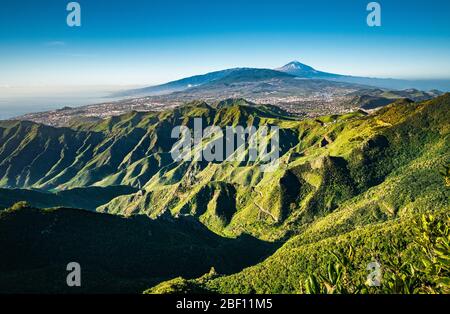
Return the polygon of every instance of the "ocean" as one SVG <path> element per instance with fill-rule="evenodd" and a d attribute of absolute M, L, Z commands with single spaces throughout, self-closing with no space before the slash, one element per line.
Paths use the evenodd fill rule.
<path fill-rule="evenodd" d="M 22 94 L 18 93 L 1 93 L 5 91 L 0 89 L 0 120 L 10 119 L 25 114 L 60 109 L 67 106 L 74 107 L 117 100 L 119 99 L 110 97 L 111 91 L 66 91 L 54 93 L 50 92 L 31 93 L 26 93 Z"/>

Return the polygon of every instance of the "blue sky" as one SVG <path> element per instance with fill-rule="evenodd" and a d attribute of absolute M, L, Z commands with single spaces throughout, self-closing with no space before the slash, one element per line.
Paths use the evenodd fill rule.
<path fill-rule="evenodd" d="M 82 27 L 69 28 L 66 24 L 66 0 L 2 0 L 0 4 L 0 86 L 113 85 L 145 85 L 159 83 L 191 75 L 233 67 L 279 67 L 292 60 L 298 60 L 321 70 L 343 74 L 401 78 L 450 78 L 450 0 L 379 0 L 382 7 L 382 28 L 369 28 L 366 23 L 368 0 L 317 0 L 311 1 L 269 0 L 207 0 L 126 0 L 79 0 L 82 11 Z"/>

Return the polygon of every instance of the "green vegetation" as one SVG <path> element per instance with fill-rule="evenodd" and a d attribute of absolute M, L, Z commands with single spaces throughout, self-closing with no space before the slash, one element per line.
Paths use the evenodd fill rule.
<path fill-rule="evenodd" d="M 297 245 L 295 237 L 264 262 L 233 275 L 227 276 L 205 276 L 192 280 L 179 279 L 162 283 L 145 292 L 150 293 L 188 293 L 194 291 L 204 291 L 216 293 L 306 293 L 310 294 L 397 293 L 449 293 L 449 262 L 450 256 L 449 237 L 450 217 L 446 211 L 439 211 L 436 216 L 425 215 L 398 221 L 388 222 L 368 227 L 363 230 L 357 230 L 342 236 L 338 236 L 307 245 Z M 381 267 L 381 286 L 372 288 L 366 283 L 371 274 L 366 268 L 372 261 L 377 261 Z"/>
<path fill-rule="evenodd" d="M 164 217 L 155 221 L 143 216 L 125 218 L 118 216 L 94 213 L 82 210 L 64 209 L 41 210 L 29 208 L 27 204 L 22 202 L 0 213 L 0 245 L 2 249 L 2 258 L 0 262 L 0 293 L 37 293 L 41 292 L 58 293 L 134 293 L 143 291 L 148 285 L 172 278 L 174 274 L 190 278 L 199 276 L 214 267 L 221 273 L 232 273 L 260 261 L 274 251 L 277 246 L 247 236 L 231 239 L 219 237 L 194 220 L 187 218 L 176 219 Z M 83 285 L 78 289 L 70 289 L 65 282 L 67 264 L 75 261 L 81 265 L 83 274 Z"/>
<path fill-rule="evenodd" d="M 96 187 L 76 188 L 62 191 L 50 192 L 36 190 L 18 189 L 0 189 L 0 209 L 4 209 L 10 207 L 20 201 L 26 201 L 30 207 L 42 208 L 61 207 L 84 209 L 94 211 L 100 206 L 109 202 L 116 197 L 123 195 L 136 193 L 138 189 L 127 186 L 111 186 L 109 187 Z"/>
<path fill-rule="evenodd" d="M 418 104 L 408 100 L 398 100 L 369 115 L 362 112 L 322 117 L 312 120 L 297 120 L 276 107 L 255 105 L 242 99 L 224 101 L 213 104 L 197 101 L 169 111 L 154 113 L 132 113 L 98 122 L 81 122 L 69 128 L 52 128 L 26 122 L 0 122 L 0 186 L 5 188 L 38 189 L 62 195 L 85 189 L 104 188 L 105 196 L 101 201 L 89 203 L 99 212 L 120 215 L 123 222 L 146 214 L 158 224 L 171 217 L 196 221 L 221 242 L 234 243 L 236 252 L 224 251 L 240 260 L 232 269 L 221 266 L 231 257 L 214 252 L 209 259 L 200 254 L 192 258 L 202 260 L 201 267 L 193 269 L 191 264 L 185 263 L 186 269 L 170 268 L 169 257 L 178 262 L 183 250 L 175 250 L 178 239 L 163 242 L 151 253 L 171 251 L 164 263 L 168 270 L 162 275 L 147 272 L 150 266 L 142 266 L 143 273 L 147 275 L 146 285 L 132 283 L 130 290 L 149 288 L 148 293 L 195 292 L 252 293 L 437 293 L 448 292 L 448 229 L 450 148 L 450 93 Z M 230 125 L 254 126 L 273 125 L 280 127 L 280 167 L 273 172 L 261 172 L 261 162 L 231 161 L 209 163 L 201 161 L 174 162 L 169 154 L 175 139 L 169 138 L 172 128 L 180 124 L 192 129 L 194 118 L 202 118 L 203 127 L 214 125 L 223 128 Z M 272 243 L 278 250 L 264 261 L 259 260 L 268 253 L 252 253 L 240 239 L 251 237 Z M 383 268 L 382 287 L 367 287 L 367 265 L 376 260 Z M 27 196 L 22 198 L 7 193 L 9 207 L 14 202 L 24 200 L 37 207 L 55 204 L 53 199 Z M 55 205 L 73 207 L 81 202 L 76 192 L 74 198 L 62 197 L 67 203 Z M 131 192 L 105 193 L 113 186 L 133 188 Z M 197 279 L 213 266 L 218 270 Z M 7 225 L 7 215 L 0 218 Z M 95 192 L 85 199 L 95 198 Z M 17 232 L 11 231 L 11 240 Z M 242 256 L 235 253 L 242 249 Z M 200 147 L 206 147 L 206 139 Z"/>
<path fill-rule="evenodd" d="M 391 241 L 375 241 L 373 246 L 371 255 L 383 261 L 383 267 L 380 267 L 381 274 L 379 287 L 372 287 L 366 282 L 355 281 L 358 277 L 358 269 L 355 269 L 355 249 L 351 244 L 345 252 L 332 253 L 335 261 L 328 261 L 326 274 L 310 274 L 301 287 L 305 293 L 332 293 L 397 293 L 405 294 L 416 293 L 444 293 L 448 294 L 450 290 L 449 271 L 450 250 L 449 241 L 450 216 L 440 213 L 440 217 L 429 215 L 423 215 L 421 219 L 413 224 L 413 230 L 408 234 L 406 239 L 395 238 Z"/>

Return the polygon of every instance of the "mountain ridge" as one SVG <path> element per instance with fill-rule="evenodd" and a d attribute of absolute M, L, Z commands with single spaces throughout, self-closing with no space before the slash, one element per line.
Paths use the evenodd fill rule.
<path fill-rule="evenodd" d="M 281 67 L 273 69 L 275 71 L 286 73 L 299 77 L 307 79 L 322 79 L 384 88 L 389 89 L 402 89 L 415 88 L 423 90 L 442 89 L 445 91 L 450 91 L 450 80 L 411 80 L 384 78 L 367 77 L 355 76 L 331 73 L 317 70 L 310 66 L 297 61 L 293 61 Z M 169 94 L 173 92 L 178 92 L 187 90 L 193 87 L 198 87 L 216 80 L 224 78 L 238 71 L 247 69 L 260 70 L 270 70 L 268 69 L 246 68 L 232 68 L 184 78 L 163 84 L 139 89 L 120 92 L 115 96 L 152 96 L 164 94 Z"/>
<path fill-rule="evenodd" d="M 257 104 L 269 104 L 277 106 L 294 115 L 313 118 L 321 115 L 346 113 L 360 108 L 370 110 L 389 104 L 399 98 L 409 98 L 415 101 L 427 100 L 442 94 L 432 83 L 432 90 L 424 92 L 416 88 L 416 84 L 408 84 L 412 81 L 393 81 L 402 83 L 396 87 L 409 87 L 400 90 L 375 87 L 379 86 L 386 87 L 391 80 L 348 76 L 319 71 L 311 67 L 296 61 L 278 69 L 236 68 L 190 77 L 160 85 L 131 91 L 122 95 L 125 99 L 103 103 L 73 108 L 67 108 L 45 112 L 27 114 L 16 119 L 29 120 L 55 126 L 69 126 L 80 121 L 94 122 L 133 111 L 145 112 L 156 111 L 160 112 L 170 108 L 176 107 L 191 101 L 202 101 L 213 103 L 223 99 L 242 98 Z M 444 82 L 446 91 L 450 85 L 450 80 L 448 84 Z M 378 81 L 382 84 L 371 84 Z"/>
<path fill-rule="evenodd" d="M 279 68 L 276 68 L 275 70 L 286 73 L 296 76 L 304 78 L 332 78 L 330 77 L 336 78 L 342 76 L 342 75 L 325 72 L 319 71 L 310 66 L 309 66 L 298 61 L 293 61 Z"/>
<path fill-rule="evenodd" d="M 391 159 L 406 145 L 402 142 L 396 143 L 397 148 L 386 144 L 399 138 L 407 139 L 409 135 L 401 133 L 399 127 L 404 119 L 419 115 L 415 108 L 434 108 L 442 115 L 433 117 L 440 133 L 444 132 L 442 122 L 449 113 L 444 110 L 448 103 L 449 94 L 433 99 L 433 106 L 409 101 L 398 101 L 370 115 L 359 112 L 301 120 L 270 108 L 241 100 L 227 100 L 215 106 L 197 102 L 161 113 L 131 113 L 92 124 L 81 124 L 73 129 L 60 129 L 19 122 L 0 124 L 0 186 L 23 188 L 60 189 L 88 186 L 130 185 L 141 190 L 137 195 L 119 196 L 96 209 L 102 212 L 130 215 L 142 212 L 154 218 L 168 210 L 173 214 L 187 214 L 196 216 L 213 230 L 224 235 L 233 236 L 244 231 L 270 239 L 282 238 L 290 229 L 279 225 L 292 219 L 302 221 L 331 212 L 340 202 L 353 197 L 381 181 L 394 169 L 386 166 L 413 158 L 417 152 L 395 159 Z M 280 127 L 280 154 L 282 167 L 272 174 L 266 174 L 261 171 L 259 162 L 205 162 L 199 161 L 173 162 L 169 152 L 176 139 L 168 137 L 172 128 L 180 123 L 192 130 L 196 118 L 201 118 L 204 127 L 214 125 L 221 128 L 238 125 L 255 127 L 273 125 Z M 244 228 L 240 222 L 240 217 L 252 217 Z M 435 135 L 437 131 L 428 126 L 427 136 Z M 58 141 L 61 136 L 71 140 L 63 145 Z M 37 153 L 38 158 L 29 158 L 29 151 Z M 232 206 L 225 211 L 220 207 L 220 203 Z M 366 163 L 377 165 L 378 169 L 367 168 Z M 307 201 L 299 205 L 296 200 L 306 197 Z M 416 121 L 422 131 L 426 118 L 423 122 Z M 385 166 L 378 164 L 378 158 L 387 162 Z M 259 191 L 265 191 L 269 198 L 260 196 Z M 290 204 L 297 204 L 301 210 L 294 210 Z M 254 217 L 259 213 L 264 224 Z M 340 186 L 339 194 L 334 190 L 333 186 Z M 292 213 L 303 212 L 297 219 Z M 325 178 L 326 173 L 333 173 L 332 177 Z M 387 135 L 398 130 L 399 135 Z"/>
<path fill-rule="evenodd" d="M 69 260 L 77 260 L 93 271 L 85 276 L 87 290 L 140 292 L 151 287 L 147 292 L 159 293 L 199 291 L 218 293 L 296 293 L 314 290 L 316 285 L 304 284 L 309 280 L 323 281 L 321 274 L 342 270 L 345 281 L 342 285 L 349 291 L 360 293 L 367 290 L 356 290 L 352 282 L 363 283 L 367 275 L 366 265 L 375 258 L 384 265 L 386 285 L 373 292 L 378 293 L 385 291 L 406 292 L 409 286 L 403 288 L 404 278 L 416 278 L 409 274 L 397 274 L 399 253 L 402 262 L 415 265 L 420 261 L 413 237 L 407 232 L 414 228 L 413 220 L 447 213 L 450 208 L 448 182 L 450 93 L 418 103 L 402 98 L 371 113 L 360 111 L 301 119 L 269 106 L 259 105 L 244 99 L 228 99 L 215 103 L 197 101 L 162 112 L 133 112 L 95 122 L 81 122 L 71 128 L 55 128 L 22 121 L 0 121 L 0 187 L 38 188 L 53 192 L 78 187 L 77 196 L 86 188 L 125 185 L 138 191 L 115 197 L 96 208 L 97 213 L 69 209 L 35 210 L 20 203 L 0 212 L 0 238 L 5 256 L 0 262 L 0 287 L 10 291 L 38 291 L 54 292 L 66 283 L 57 276 Z M 248 160 L 207 161 L 197 159 L 174 161 L 169 153 L 176 140 L 169 137 L 173 127 L 181 125 L 193 131 L 194 119 L 201 119 L 203 126 L 216 126 L 222 130 L 228 126 L 277 126 L 279 130 L 280 164 L 273 172 L 262 172 L 262 159 Z M 206 138 L 199 142 L 198 149 L 207 149 L 210 140 Z M 270 141 L 271 135 L 261 134 L 262 142 Z M 242 146 L 243 153 L 247 156 L 250 148 Z M 391 285 L 391 279 L 398 275 L 400 279 Z M 88 203 L 90 196 L 86 192 L 84 203 Z M 31 193 L 22 198 L 33 200 Z M 336 292 L 345 293 L 341 285 Z M 41 252 L 53 252 L 50 257 Z"/>
<path fill-rule="evenodd" d="M 223 273 L 232 273 L 258 261 L 273 252 L 277 245 L 266 243 L 245 235 L 235 239 L 223 238 L 213 233 L 197 222 L 187 217 L 172 218 L 162 217 L 156 221 L 144 216 L 137 216 L 126 218 L 115 215 L 102 214 L 69 208 L 36 209 L 19 203 L 11 208 L 0 212 L 0 241 L 3 251 L 3 257 L 0 261 L 0 293 L 139 293 L 151 282 L 159 282 L 163 279 L 171 279 L 174 274 L 190 277 L 199 276 L 213 268 Z M 83 272 L 83 285 L 75 290 L 67 285 L 65 280 L 67 263 L 74 261 L 81 265 Z"/>

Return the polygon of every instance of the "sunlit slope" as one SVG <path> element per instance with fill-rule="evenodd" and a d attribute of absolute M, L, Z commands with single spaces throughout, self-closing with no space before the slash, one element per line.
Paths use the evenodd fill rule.
<path fill-rule="evenodd" d="M 423 292 L 421 285 L 432 282 L 433 278 L 411 273 L 413 267 L 423 267 L 420 255 L 423 250 L 416 245 L 418 232 L 412 233 L 417 221 L 422 221 L 422 214 L 444 215 L 450 211 L 450 191 L 448 181 L 448 170 L 450 159 L 449 130 L 449 95 L 420 104 L 406 102 L 394 104 L 380 111 L 375 115 L 347 123 L 330 148 L 335 152 L 345 152 L 340 156 L 326 157 L 315 160 L 319 168 L 327 169 L 322 176 L 316 175 L 315 181 L 319 191 L 325 179 L 330 192 L 322 192 L 324 202 L 314 209 L 306 207 L 294 212 L 286 219 L 285 230 L 290 230 L 293 235 L 276 253 L 263 262 L 230 276 L 206 276 L 196 280 L 177 280 L 162 283 L 147 291 L 153 293 L 209 290 L 224 293 L 305 293 L 306 282 L 311 274 L 324 276 L 323 281 L 332 281 L 335 264 L 343 265 L 346 278 L 342 280 L 346 288 L 368 287 L 364 284 L 368 275 L 367 265 L 375 259 L 383 266 L 383 287 L 367 291 L 372 292 L 406 293 L 413 288 Z M 355 143 L 351 134 L 367 138 L 354 147 L 339 147 L 340 136 L 347 136 L 346 143 Z M 301 169 L 300 174 L 311 176 L 312 166 Z M 326 205 L 341 196 L 333 210 Z M 437 227 L 433 225 L 431 233 L 437 231 Z M 446 255 L 441 256 L 448 259 L 448 246 Z M 448 229 L 449 221 L 444 219 Z M 342 254 L 333 255 L 341 250 Z M 300 203 L 306 198 L 302 196 Z M 309 215 L 314 212 L 316 216 Z"/>
<path fill-rule="evenodd" d="M 195 102 L 177 109 L 161 113 L 140 113 L 134 112 L 118 117 L 113 117 L 102 122 L 93 124 L 73 123 L 72 128 L 54 128 L 29 122 L 9 121 L 0 121 L 0 187 L 27 187 L 47 189 L 58 189 L 96 185 L 102 186 L 111 185 L 122 185 L 143 186 L 160 170 L 166 171 L 176 167 L 170 155 L 170 150 L 177 139 L 171 137 L 171 132 L 174 127 L 184 124 L 192 129 L 195 118 L 201 118 L 204 128 L 215 123 L 220 126 L 268 123 L 280 116 L 280 110 L 270 106 L 255 107 L 241 99 L 234 103 L 218 103 L 213 107 L 203 102 Z"/>
<path fill-rule="evenodd" d="M 276 293 L 292 294 L 303 293 L 327 293 L 331 294 L 368 293 L 408 294 L 413 293 L 448 293 L 450 286 L 448 282 L 449 269 L 446 261 L 450 253 L 448 242 L 450 223 L 449 208 L 433 211 L 433 216 L 424 216 L 416 214 L 380 223 L 371 224 L 340 235 L 331 236 L 313 243 L 302 243 L 301 235 L 293 238 L 263 262 L 230 276 L 209 272 L 194 280 L 181 277 L 160 283 L 144 291 L 146 293 L 186 293 L 207 292 L 233 294 Z M 373 270 L 367 267 L 375 261 L 381 267 L 381 286 L 370 287 L 367 283 Z M 436 263 L 435 257 L 440 257 Z M 434 265 L 429 263 L 434 261 Z"/>
<path fill-rule="evenodd" d="M 99 210 L 129 214 L 137 212 L 145 212 L 155 217 L 167 209 L 173 213 L 190 214 L 196 216 L 213 230 L 228 235 L 250 232 L 264 239 L 278 239 L 300 232 L 312 222 L 350 204 L 355 213 L 350 217 L 369 223 L 375 221 L 383 221 L 407 211 L 414 211 L 418 208 L 425 208 L 431 204 L 437 206 L 446 204 L 445 190 L 440 183 L 439 173 L 449 158 L 448 132 L 449 106 L 448 96 L 417 105 L 404 100 L 383 109 L 374 115 L 366 116 L 358 113 L 345 116 L 326 117 L 313 121 L 282 121 L 279 125 L 288 126 L 285 133 L 293 135 L 283 156 L 280 169 L 270 173 L 261 172 L 259 166 L 228 163 L 199 163 L 179 164 L 176 168 L 156 176 L 150 181 L 144 194 L 138 197 L 119 197 Z M 358 219 L 358 211 L 364 213 Z"/>
<path fill-rule="evenodd" d="M 390 105 L 371 115 L 360 112 L 299 121 L 273 106 L 256 106 L 241 99 L 229 100 L 213 104 L 196 102 L 162 113 L 134 113 L 108 119 L 99 123 L 73 123 L 71 128 L 56 129 L 26 122 L 0 122 L 0 185 L 4 187 L 27 187 L 46 189 L 61 189 L 90 186 L 128 185 L 141 189 L 137 193 L 116 198 L 97 209 L 102 212 L 130 215 L 138 213 L 156 217 L 167 211 L 175 215 L 193 215 L 213 231 L 226 236 L 235 236 L 245 232 L 267 240 L 283 239 L 302 232 L 318 219 L 349 207 L 355 212 L 348 217 L 366 223 L 380 221 L 433 204 L 437 206 L 445 204 L 444 189 L 438 183 L 438 172 L 449 160 L 448 129 L 450 96 L 448 94 L 427 102 L 418 103 L 402 100 Z M 280 165 L 274 172 L 263 172 L 260 162 L 225 161 L 221 162 L 191 161 L 174 162 L 169 151 L 177 140 L 170 136 L 174 126 L 183 125 L 193 129 L 195 118 L 201 118 L 203 126 L 276 126 L 280 128 Z M 206 139 L 199 148 L 205 149 Z"/>

